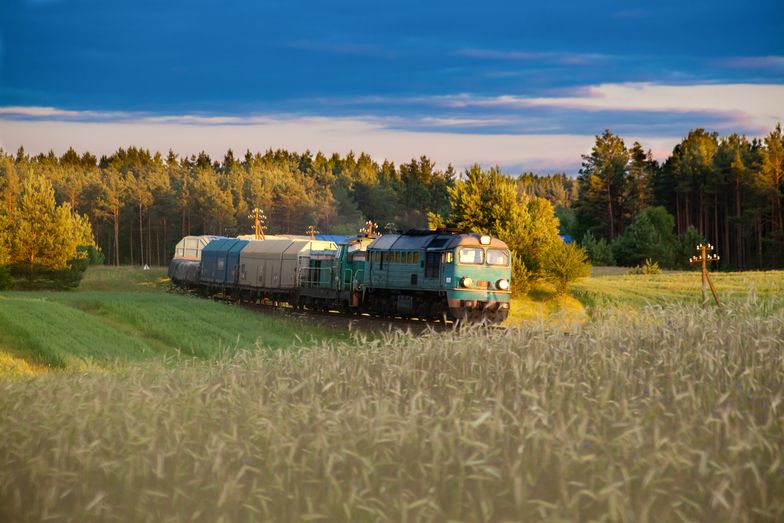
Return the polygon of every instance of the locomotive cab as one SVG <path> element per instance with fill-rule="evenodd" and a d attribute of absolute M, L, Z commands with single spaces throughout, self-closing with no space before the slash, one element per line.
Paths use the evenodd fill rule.
<path fill-rule="evenodd" d="M 504 242 L 486 235 L 466 234 L 459 237 L 444 254 L 444 286 L 448 289 L 447 294 L 450 315 L 458 319 L 475 319 L 486 318 L 496 321 L 503 321 L 508 315 L 509 309 L 511 266 L 511 253 Z"/>

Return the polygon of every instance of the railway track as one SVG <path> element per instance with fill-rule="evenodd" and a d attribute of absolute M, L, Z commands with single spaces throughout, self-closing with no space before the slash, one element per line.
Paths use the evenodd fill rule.
<path fill-rule="evenodd" d="M 287 305 L 276 305 L 272 303 L 260 303 L 238 302 L 231 297 L 219 294 L 205 298 L 192 291 L 186 291 L 175 286 L 171 286 L 169 292 L 183 293 L 196 298 L 213 300 L 237 305 L 249 310 L 264 314 L 293 318 L 313 320 L 330 327 L 337 328 L 343 328 L 349 331 L 356 330 L 375 332 L 382 332 L 394 330 L 409 331 L 416 334 L 432 330 L 441 332 L 456 329 L 457 323 L 450 321 L 438 321 L 390 316 L 378 316 L 366 313 L 348 314 L 338 311 L 321 311 L 309 309 L 299 310 Z"/>

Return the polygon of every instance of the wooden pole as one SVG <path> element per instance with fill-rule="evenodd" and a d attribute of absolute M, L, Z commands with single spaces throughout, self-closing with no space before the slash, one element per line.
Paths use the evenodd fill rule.
<path fill-rule="evenodd" d="M 721 311 L 721 303 L 715 287 L 709 275 L 708 268 L 708 262 L 717 261 L 721 258 L 716 254 L 707 254 L 715 248 L 709 244 L 705 245 L 701 244 L 697 246 L 698 256 L 694 256 L 688 260 L 692 263 L 701 263 L 701 290 L 703 307 L 707 307 L 707 290 L 709 288 L 718 307 Z"/>

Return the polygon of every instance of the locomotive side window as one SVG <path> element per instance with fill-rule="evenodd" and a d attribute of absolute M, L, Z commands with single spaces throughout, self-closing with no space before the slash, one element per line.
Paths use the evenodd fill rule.
<path fill-rule="evenodd" d="M 507 251 L 495 249 L 489 249 L 487 252 L 487 263 L 490 265 L 505 266 L 509 266 L 509 254 Z"/>
<path fill-rule="evenodd" d="M 419 252 L 417 251 L 415 252 L 414 253 L 414 262 L 415 264 L 419 262 Z"/>
<path fill-rule="evenodd" d="M 395 256 L 396 256 L 396 263 L 400 263 L 401 261 L 401 253 L 402 252 L 398 251 Z"/>
<path fill-rule="evenodd" d="M 484 260 L 484 253 L 483 249 L 479 248 L 461 248 L 458 253 L 458 257 L 459 263 L 464 264 L 482 264 Z"/>
<path fill-rule="evenodd" d="M 407 262 L 408 264 L 412 264 L 413 262 L 413 253 L 412 251 L 408 251 L 407 254 Z"/>

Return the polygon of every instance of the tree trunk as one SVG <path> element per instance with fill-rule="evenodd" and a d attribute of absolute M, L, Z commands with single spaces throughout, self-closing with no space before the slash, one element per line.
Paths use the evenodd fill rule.
<path fill-rule="evenodd" d="M 146 265 L 152 265 L 152 245 L 151 222 L 151 212 L 148 212 L 148 223 L 147 246 L 146 250 L 147 254 L 147 260 Z"/>
<path fill-rule="evenodd" d="M 762 231 L 762 221 L 760 217 L 757 220 L 757 250 L 758 264 L 758 268 L 762 267 L 763 254 Z"/>
<path fill-rule="evenodd" d="M 114 250 L 115 266 L 119 267 L 120 262 L 119 261 L 119 208 L 115 208 L 113 213 L 114 219 Z"/>
<path fill-rule="evenodd" d="M 735 229 L 736 255 L 737 259 L 738 269 L 743 270 L 745 269 L 745 260 L 743 256 L 742 234 L 741 227 L 741 204 L 740 183 L 738 179 L 735 186 L 735 220 L 736 218 Z"/>
<path fill-rule="evenodd" d="M 168 259 L 168 252 L 167 231 L 167 227 L 166 218 L 164 214 L 163 221 L 163 245 L 164 263 L 166 263 Z"/>
<path fill-rule="evenodd" d="M 676 220 L 676 226 L 678 235 L 682 234 L 684 230 L 682 225 L 682 219 L 680 207 L 680 195 L 676 191 L 675 196 Z"/>
<path fill-rule="evenodd" d="M 608 215 L 609 229 L 610 241 L 614 240 L 614 223 L 613 210 L 611 189 L 609 184 L 607 188 L 608 200 Z"/>
<path fill-rule="evenodd" d="M 724 203 L 723 207 L 724 211 L 722 214 L 723 218 L 723 249 L 722 254 L 726 260 L 726 264 L 730 264 L 734 267 L 732 258 L 729 237 L 729 203 L 728 199 L 729 197 L 726 191 L 724 191 Z"/>
<path fill-rule="evenodd" d="M 139 206 L 139 233 L 140 255 L 140 265 L 144 266 L 144 249 L 143 226 L 143 207 L 140 201 Z"/>
<path fill-rule="evenodd" d="M 130 227 L 130 231 L 129 235 L 130 241 L 130 265 L 133 266 L 134 264 L 134 256 L 133 235 L 133 219 L 131 219 L 130 221 L 129 219 Z"/>
<path fill-rule="evenodd" d="M 718 213 L 718 199 L 717 194 L 714 194 L 714 206 L 713 227 L 713 231 L 714 241 L 717 245 L 717 255 L 718 253 L 721 242 L 719 236 Z"/>

